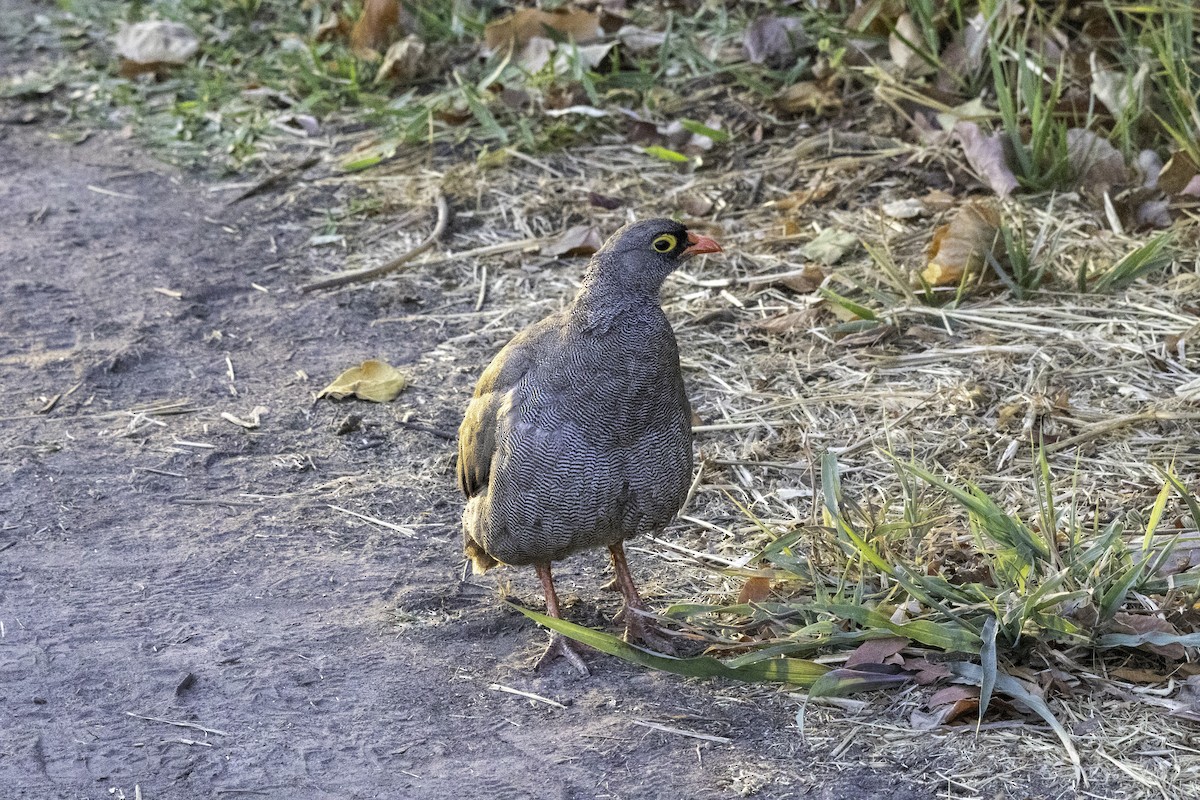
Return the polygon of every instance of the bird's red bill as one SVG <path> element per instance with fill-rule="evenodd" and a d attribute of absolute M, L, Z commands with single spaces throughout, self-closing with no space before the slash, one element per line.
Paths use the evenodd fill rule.
<path fill-rule="evenodd" d="M 689 232 L 687 238 L 689 245 L 682 254 L 689 257 L 701 254 L 722 252 L 722 248 L 716 241 L 709 237 L 694 233 Z"/>

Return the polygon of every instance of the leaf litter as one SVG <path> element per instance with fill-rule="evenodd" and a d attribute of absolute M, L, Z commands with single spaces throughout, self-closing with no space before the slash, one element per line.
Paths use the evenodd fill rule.
<path fill-rule="evenodd" d="M 917 522 L 898 522 L 896 503 L 913 484 L 890 467 L 885 451 L 925 465 L 937 464 L 953 483 L 973 480 L 1005 511 L 1036 518 L 1039 508 L 1023 477 L 1039 471 L 1031 442 L 1045 443 L 1050 470 L 1077 498 L 1073 507 L 1099 521 L 1144 512 L 1158 489 L 1156 466 L 1194 475 L 1197 414 L 1186 390 L 1200 378 L 1188 353 L 1173 353 L 1163 344 L 1196 326 L 1195 230 L 1175 199 L 1197 178 L 1183 148 L 1155 176 L 1163 197 L 1133 198 L 1133 218 L 1153 201 L 1165 206 L 1188 248 L 1150 249 L 1114 226 L 1101 204 L 1136 188 L 1130 164 L 1088 128 L 1063 129 L 1078 195 L 1048 199 L 1024 194 L 1000 128 L 952 117 L 934 133 L 955 132 L 961 153 L 938 150 L 949 139 L 921 138 L 869 113 L 855 129 L 812 131 L 827 114 L 864 108 L 822 65 L 770 94 L 775 109 L 797 118 L 784 127 L 761 111 L 729 112 L 741 96 L 728 86 L 688 99 L 687 117 L 734 135 L 734 143 L 763 142 L 750 161 L 712 137 L 671 124 L 684 117 L 669 101 L 654 108 L 630 108 L 653 132 L 645 151 L 611 128 L 562 152 L 523 151 L 496 173 L 407 144 L 380 143 L 344 182 L 402 207 L 426 208 L 435 185 L 469 221 L 444 243 L 454 250 L 485 253 L 461 260 L 431 258 L 426 272 L 415 262 L 410 279 L 459 285 L 458 302 L 513 309 L 480 328 L 447 318 L 451 335 L 416 373 L 435 375 L 445 361 L 476 363 L 545 308 L 527 302 L 529 284 L 547 301 L 571 293 L 570 277 L 531 260 L 480 270 L 481 261 L 507 258 L 505 248 L 575 228 L 608 232 L 629 217 L 663 214 L 664 205 L 698 195 L 721 200 L 707 205 L 687 202 L 691 219 L 729 244 L 723 263 L 692 262 L 667 284 L 666 309 L 678 328 L 707 466 L 686 517 L 651 551 L 670 566 L 672 594 L 697 606 L 719 606 L 751 587 L 733 616 L 748 615 L 757 627 L 730 638 L 695 620 L 679 622 L 694 637 L 769 666 L 752 651 L 768 640 L 761 632 L 788 627 L 789 595 L 809 597 L 815 586 L 777 568 L 770 580 L 744 576 L 772 546 L 799 567 L 865 551 L 806 503 L 831 477 L 823 473 L 817 455 L 837 451 L 843 489 L 872 524 L 861 542 L 884 544 L 878 563 L 859 577 L 884 592 L 926 586 L 888 559 L 913 556 L 932 574 L 954 575 L 958 586 L 984 574 L 971 513 L 924 498 L 913 509 L 943 509 Z M 974 710 L 998 715 L 980 724 L 981 738 L 958 739 L 955 781 L 981 789 L 1008 767 L 1063 778 L 1061 750 L 1009 721 L 1027 712 L 1054 728 L 1065 714 L 1089 748 L 1078 770 L 1098 778 L 1103 764 L 1169 791 L 1171 771 L 1196 771 L 1194 759 L 1170 745 L 1166 763 L 1112 744 L 1130 730 L 1145 740 L 1181 742 L 1187 729 L 1145 710 L 1169 702 L 1184 715 L 1194 704 L 1168 675 L 1190 666 L 1158 662 L 1193 631 L 1176 594 L 1144 594 L 1109 635 L 1135 637 L 1098 675 L 1076 661 L 1079 651 L 1034 648 L 1042 660 L 1022 661 L 1018 650 L 1001 652 L 1004 675 L 989 675 L 982 665 L 959 666 L 957 677 L 980 691 L 950 700 L 939 685 L 950 678 L 930 642 L 979 650 L 974 632 L 931 625 L 932 606 L 878 606 L 891 614 L 860 616 L 858 604 L 832 605 L 817 625 L 834 657 L 848 658 L 834 643 L 868 630 L 911 644 L 882 665 L 863 652 L 864 663 L 794 672 L 797 684 L 823 679 L 831 689 L 900 683 L 933 686 L 928 702 L 914 694 L 893 695 L 896 707 L 877 722 L 836 716 L 837 705 L 815 705 L 810 713 L 857 730 L 866 752 L 917 752 L 923 742 L 886 727 L 920 707 L 939 715 L 938 736 Z M 887 4 L 865 3 L 845 23 L 880 38 L 866 49 L 886 59 L 891 48 L 904 81 L 954 83 L 896 48 Z M 819 231 L 841 231 L 865 246 L 838 254 L 828 270 L 792 280 L 805 267 L 796 215 Z M 1039 252 L 1031 294 L 1016 301 L 1005 282 L 972 282 L 995 263 L 1017 282 L 1020 252 Z M 492 35 L 497 50 L 538 39 L 588 41 L 542 23 Z M 1139 78 L 1095 72 L 1096 95 L 1110 111 L 1135 107 L 1121 89 Z M 932 233 L 915 202 L 934 187 L 950 198 L 952 219 Z M 961 48 L 962 69 L 986 66 L 975 23 L 946 41 Z M 956 181 L 973 171 L 1004 205 L 962 199 Z M 1164 508 L 1172 530 L 1194 537 L 1195 517 L 1173 498 Z M 664 41 L 664 31 L 643 20 L 620 43 L 641 35 L 650 51 Z M 946 287 L 935 303 L 918 291 L 923 276 L 929 287 Z M 898 25 L 905 41 L 920 45 L 911 20 Z M 1079 598 L 1059 598 L 1046 607 L 1058 613 Z M 765 65 L 792 58 L 775 47 Z M 1010 760 L 1015 746 L 1032 764 Z M 598 637 L 596 643 L 641 658 Z"/>

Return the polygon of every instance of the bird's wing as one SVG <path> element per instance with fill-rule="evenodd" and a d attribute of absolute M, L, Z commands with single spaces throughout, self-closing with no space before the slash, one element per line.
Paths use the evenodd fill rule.
<path fill-rule="evenodd" d="M 459 430 L 457 476 L 460 489 L 467 498 L 477 495 L 487 487 L 496 446 L 499 417 L 506 396 L 540 360 L 552 343 L 559 325 L 556 316 L 546 318 L 521 332 L 500 351 L 481 375 Z"/>

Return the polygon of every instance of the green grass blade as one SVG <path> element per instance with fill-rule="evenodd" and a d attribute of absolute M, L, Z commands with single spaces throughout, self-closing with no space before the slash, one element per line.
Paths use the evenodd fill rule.
<path fill-rule="evenodd" d="M 912 675 L 904 672 L 877 672 L 861 669 L 839 668 L 826 673 L 816 680 L 808 691 L 809 697 L 842 697 L 862 692 L 882 689 L 912 681 Z"/>
<path fill-rule="evenodd" d="M 998 673 L 996 677 L 995 686 L 997 690 L 1030 709 L 1048 724 L 1061 741 L 1075 770 L 1077 775 L 1081 774 L 1081 762 L 1070 735 L 1055 716 L 1044 700 L 1027 690 L 1022 683 L 1006 674 Z M 977 686 L 982 686 L 983 672 L 981 666 L 968 662 L 957 662 L 951 665 L 953 673 Z"/>
<path fill-rule="evenodd" d="M 536 622 L 595 649 L 638 665 L 688 677 L 703 678 L 719 677 L 747 682 L 778 682 L 800 687 L 809 687 L 823 674 L 830 668 L 807 660 L 792 658 L 780 658 L 748 664 L 739 668 L 732 668 L 714 658 L 707 656 L 679 658 L 657 654 L 629 644 L 617 636 L 546 615 L 509 603 L 514 608 Z"/>
<path fill-rule="evenodd" d="M 980 652 L 981 667 L 980 672 L 980 692 L 978 716 L 978 726 L 982 725 L 984 716 L 988 708 L 997 678 L 997 656 L 996 639 L 998 628 L 997 619 L 993 616 L 988 616 L 984 623 L 981 638 L 982 642 Z"/>
<path fill-rule="evenodd" d="M 878 320 L 878 315 L 870 309 L 844 297 L 826 287 L 820 287 L 818 291 L 826 300 L 839 306 L 863 320 Z"/>
<path fill-rule="evenodd" d="M 860 606 L 836 603 L 827 605 L 824 609 L 840 618 L 850 620 L 865 628 L 880 632 L 885 631 L 892 635 L 903 637 L 946 652 L 979 652 L 982 644 L 980 637 L 969 629 L 945 623 L 939 623 L 926 620 L 915 620 L 897 624 L 883 613 Z"/>

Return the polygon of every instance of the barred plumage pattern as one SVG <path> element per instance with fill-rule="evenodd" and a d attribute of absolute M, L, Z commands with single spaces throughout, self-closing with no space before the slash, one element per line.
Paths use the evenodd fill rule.
<path fill-rule="evenodd" d="M 682 381 L 676 340 L 659 303 L 660 284 L 678 263 L 678 252 L 663 254 L 652 251 L 651 242 L 665 231 L 677 236 L 682 251 L 687 233 L 680 224 L 661 219 L 632 224 L 617 232 L 593 258 L 578 294 L 567 308 L 523 330 L 497 355 L 481 377 L 459 432 L 459 485 L 469 499 L 463 516 L 464 548 L 479 573 L 499 562 L 513 565 L 548 563 L 581 549 L 610 545 L 635 535 L 663 529 L 686 498 L 693 466 L 691 412 Z"/>

